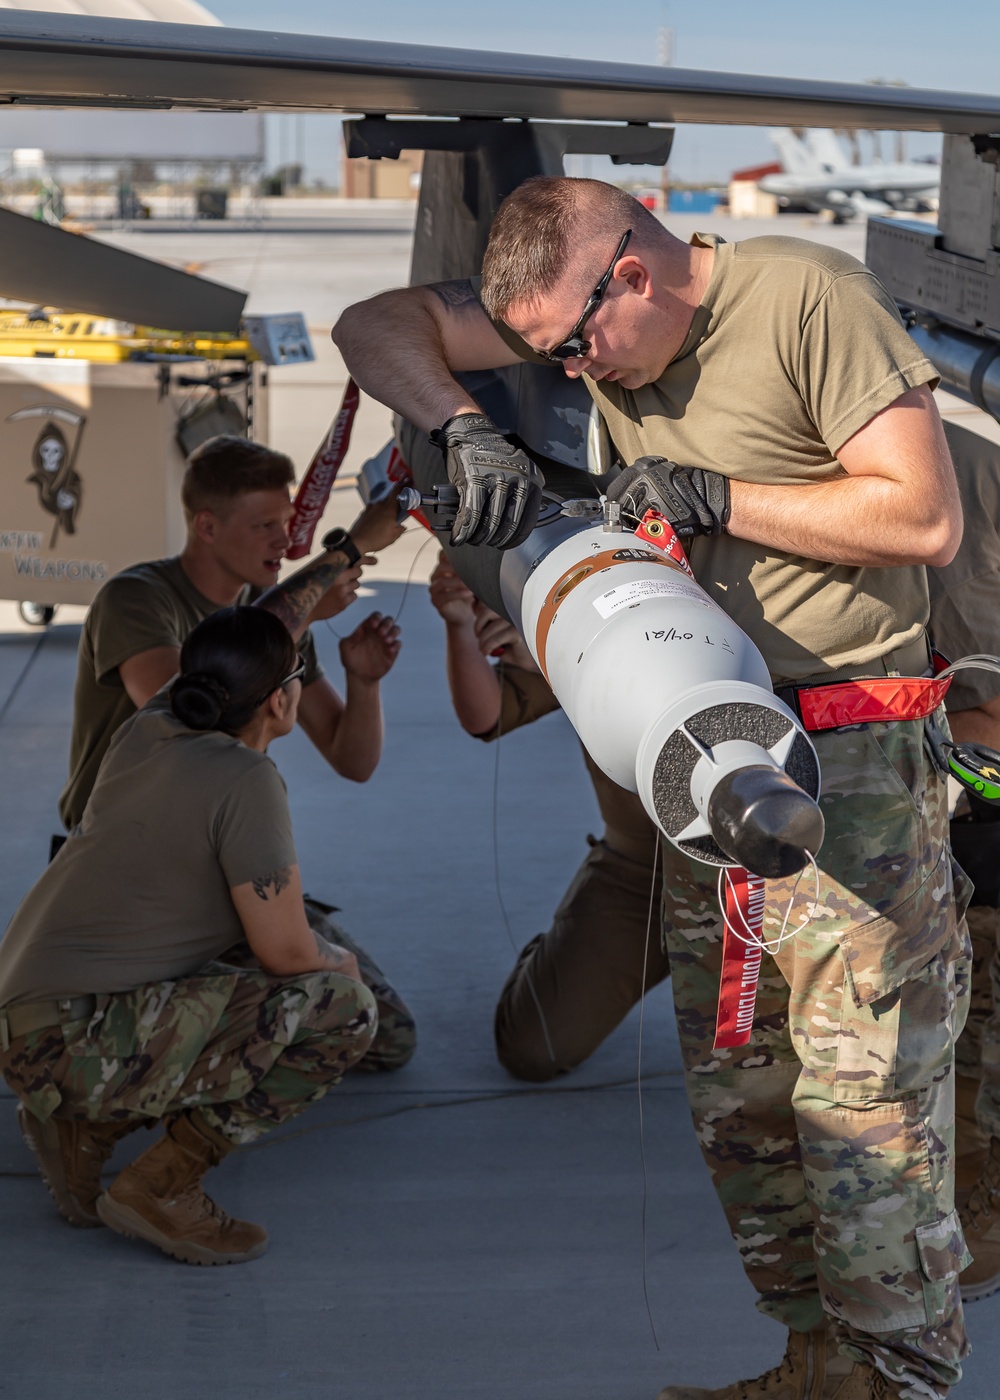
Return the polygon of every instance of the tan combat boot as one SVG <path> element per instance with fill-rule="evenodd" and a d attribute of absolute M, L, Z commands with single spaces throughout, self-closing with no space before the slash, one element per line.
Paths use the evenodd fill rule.
<path fill-rule="evenodd" d="M 738 1381 L 717 1389 L 670 1385 L 660 1392 L 658 1400 L 894 1400 L 898 1393 L 879 1372 L 869 1365 L 856 1362 L 839 1351 L 836 1326 L 832 1324 L 808 1334 L 790 1332 L 785 1356 L 778 1366 L 756 1378 Z"/>
<path fill-rule="evenodd" d="M 126 1167 L 96 1203 L 100 1219 L 113 1230 L 130 1238 L 145 1239 L 173 1257 L 187 1263 L 201 1265 L 231 1264 L 252 1260 L 267 1250 L 268 1234 L 261 1226 L 229 1217 L 200 1188 L 204 1173 L 235 1148 L 194 1110 L 181 1113 L 167 1123 L 164 1136 L 130 1166 Z"/>
<path fill-rule="evenodd" d="M 960 1217 L 968 1248 L 974 1260 L 960 1275 L 960 1289 L 963 1301 L 969 1303 L 988 1296 L 1000 1289 L 1000 1139 L 991 1138 L 986 1163 L 978 1181 L 960 1211 Z"/>
<path fill-rule="evenodd" d="M 19 1103 L 16 1112 L 18 1126 L 25 1142 L 36 1158 L 42 1178 L 60 1213 L 70 1224 L 83 1228 L 99 1227 L 102 1223 L 96 1211 L 96 1202 L 101 1192 L 101 1171 L 116 1142 L 138 1127 L 141 1121 L 77 1121 L 59 1118 L 39 1119 L 23 1103 Z"/>
<path fill-rule="evenodd" d="M 832 1394 L 832 1400 L 897 1400 L 901 1393 L 899 1389 L 888 1381 L 886 1377 L 873 1366 L 865 1363 L 855 1363 L 849 1375 Z"/>

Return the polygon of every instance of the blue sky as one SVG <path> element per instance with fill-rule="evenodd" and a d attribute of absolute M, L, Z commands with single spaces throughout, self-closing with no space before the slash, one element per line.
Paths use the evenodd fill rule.
<path fill-rule="evenodd" d="M 502 51 L 543 53 L 622 62 L 657 63 L 659 30 L 667 26 L 675 32 L 674 63 L 682 67 L 856 81 L 872 78 L 901 79 L 914 86 L 992 93 L 1000 92 L 1000 4 L 995 0 L 963 0 L 947 5 L 926 0 L 840 0 L 836 6 L 789 0 L 715 0 L 710 4 L 683 6 L 658 0 L 505 0 L 493 6 L 474 0 L 369 0 L 349 6 L 322 0 L 206 0 L 209 7 L 224 23 L 237 26 Z M 725 178 L 732 168 L 773 158 L 766 131 L 760 129 L 689 127 L 678 130 L 671 168 L 680 179 Z M 305 118 L 297 136 L 293 118 L 278 118 L 271 139 L 272 155 L 293 156 L 297 141 L 313 174 L 330 174 L 336 168 L 338 125 L 332 118 Z M 908 137 L 911 155 L 936 150 L 935 138 Z"/>

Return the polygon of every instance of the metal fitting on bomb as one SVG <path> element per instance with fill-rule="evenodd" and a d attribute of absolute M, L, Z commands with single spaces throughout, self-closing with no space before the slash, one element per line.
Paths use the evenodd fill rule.
<path fill-rule="evenodd" d="M 450 530 L 458 507 L 459 494 L 456 487 L 449 485 L 438 485 L 429 493 L 423 494 L 415 486 L 401 486 L 397 498 L 397 519 L 401 525 L 409 514 L 420 511 L 426 515 L 434 530 Z M 393 490 L 394 482 L 380 484 L 369 493 L 368 504 L 375 504 L 384 499 Z"/>
<path fill-rule="evenodd" d="M 451 485 L 436 485 L 430 493 L 422 494 L 413 487 L 403 488 L 400 494 L 401 511 L 400 520 L 410 511 L 421 511 L 433 530 L 443 532 L 450 532 L 453 526 L 459 503 L 459 493 L 457 488 Z M 413 504 L 403 504 L 404 495 Z"/>
<path fill-rule="evenodd" d="M 603 507 L 604 519 L 604 527 L 606 531 L 614 533 L 622 533 L 624 528 L 620 503 L 609 501 L 606 497 L 602 497 L 601 503 Z"/>
<path fill-rule="evenodd" d="M 398 497 L 398 515 L 401 523 L 406 514 L 419 509 L 424 501 L 418 488 L 405 486 L 400 489 Z"/>

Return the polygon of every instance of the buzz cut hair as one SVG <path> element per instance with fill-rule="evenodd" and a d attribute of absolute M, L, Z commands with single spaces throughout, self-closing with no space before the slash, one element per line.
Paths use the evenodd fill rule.
<path fill-rule="evenodd" d="M 643 205 L 621 188 L 598 180 L 536 175 L 517 187 L 501 204 L 492 225 L 483 263 L 480 297 L 485 312 L 493 321 L 503 321 L 514 306 L 532 307 L 567 278 L 589 290 L 598 281 L 626 228 L 634 230 L 628 251 L 646 250 L 669 239 L 666 229 Z"/>
<path fill-rule="evenodd" d="M 189 457 L 182 482 L 181 497 L 185 513 L 190 521 L 198 511 L 207 510 L 223 516 L 238 497 L 251 492 L 286 489 L 295 482 L 295 468 L 290 458 L 261 444 L 234 435 L 217 435 L 199 445 Z"/>

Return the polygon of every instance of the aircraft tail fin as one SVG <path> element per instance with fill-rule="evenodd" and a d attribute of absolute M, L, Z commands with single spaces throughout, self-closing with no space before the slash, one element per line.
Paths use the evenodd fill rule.
<path fill-rule="evenodd" d="M 849 168 L 849 162 L 842 146 L 834 131 L 827 129 L 815 129 L 799 135 L 791 127 L 771 130 L 771 139 L 781 159 L 787 174 L 801 176 L 835 173 Z"/>
<path fill-rule="evenodd" d="M 817 159 L 804 140 L 789 128 L 771 129 L 770 136 L 787 174 L 804 176 L 817 173 L 820 167 Z"/>
<path fill-rule="evenodd" d="M 828 129 L 819 129 L 808 132 L 807 139 L 808 147 L 819 167 L 826 173 L 833 173 L 850 168 L 843 147 L 834 132 Z"/>

